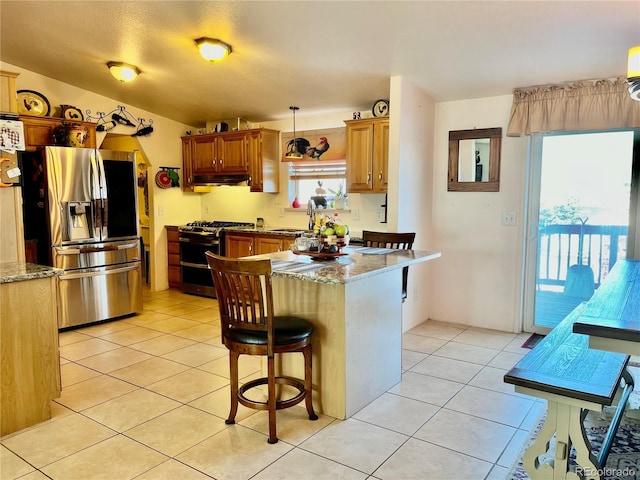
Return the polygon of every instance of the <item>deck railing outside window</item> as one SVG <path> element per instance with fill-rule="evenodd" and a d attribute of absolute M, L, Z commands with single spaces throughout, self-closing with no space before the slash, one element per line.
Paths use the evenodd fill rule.
<path fill-rule="evenodd" d="M 626 257 L 626 251 L 628 227 L 619 225 L 614 226 L 606 225 L 583 225 L 578 224 L 564 225 L 553 224 L 539 227 L 538 244 L 538 264 L 537 289 L 563 291 L 568 269 L 573 265 L 588 265 L 594 272 L 595 289 L 600 285 L 618 259 Z M 582 259 L 578 258 L 580 239 L 581 233 L 583 237 Z"/>

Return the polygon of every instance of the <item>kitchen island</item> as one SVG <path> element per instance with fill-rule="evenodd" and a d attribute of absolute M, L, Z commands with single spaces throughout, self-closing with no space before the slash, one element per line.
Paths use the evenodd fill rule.
<path fill-rule="evenodd" d="M 275 313 L 279 315 L 288 314 L 308 319 L 314 326 L 313 355 L 313 397 L 316 410 L 335 418 L 346 419 L 378 397 L 401 380 L 402 318 L 402 267 L 439 258 L 440 253 L 409 250 L 397 250 L 361 247 L 349 247 L 342 250 L 349 255 L 321 261 L 287 251 L 264 255 L 272 260 Z M 277 361 L 283 375 L 304 377 L 302 356 L 284 355 Z"/>
<path fill-rule="evenodd" d="M 63 271 L 52 267 L 18 262 L 0 262 L 0 403 L 1 407 L 0 426 L 0 435 L 8 434 L 51 418 L 51 400 L 60 396 L 61 387 L 58 342 L 57 297 L 57 277 Z"/>

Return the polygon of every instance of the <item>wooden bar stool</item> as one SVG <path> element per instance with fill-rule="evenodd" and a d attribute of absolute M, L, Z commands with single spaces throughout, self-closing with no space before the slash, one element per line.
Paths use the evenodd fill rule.
<path fill-rule="evenodd" d="M 400 249 L 412 249 L 416 234 L 415 232 L 407 233 L 379 232 L 369 231 L 364 230 L 362 234 L 362 238 L 366 247 L 371 247 Z M 403 276 L 402 285 L 402 301 L 404 302 L 407 296 L 408 267 L 404 267 L 402 272 Z"/>
<path fill-rule="evenodd" d="M 229 416 L 225 423 L 234 425 L 239 403 L 249 408 L 268 411 L 269 421 L 269 434 L 268 443 L 274 444 L 278 441 L 276 433 L 276 410 L 291 407 L 305 400 L 309 420 L 317 420 L 312 403 L 312 324 L 301 318 L 290 316 L 274 316 L 270 259 L 238 259 L 221 257 L 206 251 L 207 260 L 212 273 L 220 313 L 223 344 L 229 349 L 230 369 L 231 404 Z M 275 353 L 303 352 L 305 366 L 305 381 L 290 377 L 276 376 L 274 359 Z M 238 358 L 242 354 L 267 356 L 267 377 L 252 380 L 239 387 L 238 372 Z M 249 389 L 267 384 L 267 402 L 248 399 L 245 394 Z M 291 398 L 280 400 L 276 399 L 276 384 L 292 386 L 299 392 Z"/>

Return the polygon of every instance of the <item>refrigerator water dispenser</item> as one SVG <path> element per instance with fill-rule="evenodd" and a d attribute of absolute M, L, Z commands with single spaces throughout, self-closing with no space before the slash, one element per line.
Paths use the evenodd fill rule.
<path fill-rule="evenodd" d="M 65 241 L 87 240 L 93 238 L 91 220 L 93 217 L 91 214 L 92 206 L 90 201 L 83 201 L 81 202 L 66 202 L 65 208 L 66 212 L 67 225 L 66 234 L 64 240 Z"/>

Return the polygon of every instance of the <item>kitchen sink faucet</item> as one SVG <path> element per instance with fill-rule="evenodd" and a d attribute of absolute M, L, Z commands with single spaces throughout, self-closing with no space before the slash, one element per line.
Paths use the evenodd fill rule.
<path fill-rule="evenodd" d="M 315 207 L 315 203 L 313 199 L 309 199 L 308 203 L 307 212 L 307 213 L 309 217 L 309 224 L 308 226 L 309 230 L 313 230 L 315 224 L 314 211 Z"/>

